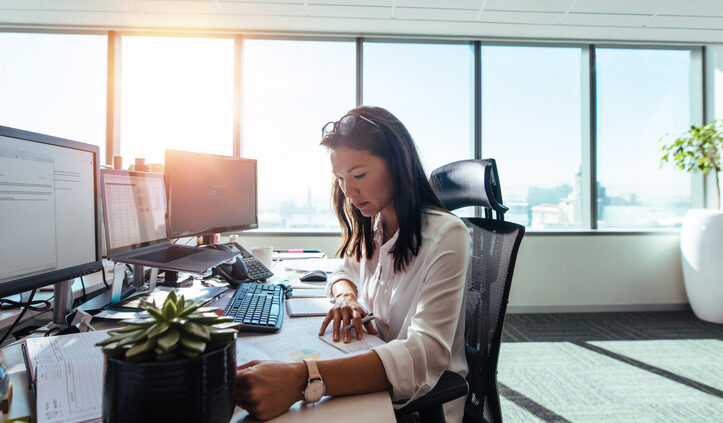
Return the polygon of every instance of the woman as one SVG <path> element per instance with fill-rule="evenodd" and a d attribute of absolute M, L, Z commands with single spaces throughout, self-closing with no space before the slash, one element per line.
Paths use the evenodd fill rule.
<path fill-rule="evenodd" d="M 331 325 L 334 341 L 350 342 L 352 330 L 343 329 L 351 324 L 356 337 L 361 340 L 364 330 L 388 342 L 366 353 L 346 358 L 295 363 L 251 362 L 239 367 L 237 374 L 237 396 L 239 404 L 259 419 L 268 419 L 283 413 L 299 399 L 314 403 L 323 395 L 344 395 L 390 390 L 396 408 L 431 391 L 443 371 L 450 370 L 466 376 L 467 368 L 464 352 L 464 287 L 470 241 L 466 228 L 459 218 L 445 211 L 428 182 L 412 138 L 402 123 L 384 108 L 357 107 L 335 122 L 330 122 L 324 127 L 322 144 L 328 148 L 335 181 L 332 191 L 335 211 L 342 227 L 342 245 L 339 252 L 345 263 L 331 276 L 326 288 L 327 294 L 336 301 L 321 325 L 319 336 Z M 462 421 L 464 398 L 445 405 L 446 421 Z M 376 329 L 371 321 L 363 324 L 362 317 L 374 312 Z"/>

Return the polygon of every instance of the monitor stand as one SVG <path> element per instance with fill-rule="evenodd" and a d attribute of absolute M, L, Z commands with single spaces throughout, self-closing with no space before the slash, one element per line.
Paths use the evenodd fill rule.
<path fill-rule="evenodd" d="M 65 328 L 66 324 L 65 317 L 71 312 L 73 300 L 72 287 L 73 278 L 65 281 L 58 282 L 53 285 L 54 289 L 53 324 L 60 327 Z"/>

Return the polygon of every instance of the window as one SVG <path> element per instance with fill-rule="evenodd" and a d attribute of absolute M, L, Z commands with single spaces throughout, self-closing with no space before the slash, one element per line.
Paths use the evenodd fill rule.
<path fill-rule="evenodd" d="M 145 158 L 147 163 L 163 163 L 165 148 L 226 155 L 233 155 L 233 91 L 234 39 L 166 37 L 124 36 L 122 41 L 121 124 L 121 153 L 125 167 L 133 162 L 135 158 Z"/>
<path fill-rule="evenodd" d="M 103 35 L 49 34 L 25 33 L 0 33 L 0 125 L 8 126 L 74 140 L 100 146 L 101 161 L 105 163 L 107 62 L 107 38 Z"/>
<path fill-rule="evenodd" d="M 331 168 L 327 152 L 320 146 L 322 126 L 329 121 L 335 121 L 355 105 L 355 46 L 354 42 L 277 40 L 246 39 L 243 46 L 243 156 L 258 159 L 259 228 L 285 228 L 294 230 L 315 229 L 339 230 L 338 222 L 332 210 L 330 198 L 332 178 Z"/>
<path fill-rule="evenodd" d="M 598 228 L 639 228 L 680 226 L 683 214 L 691 206 L 691 187 L 690 176 L 670 166 L 660 168 L 661 144 L 657 141 L 667 133 L 676 136 L 685 131 L 691 122 L 690 91 L 690 70 L 691 62 L 689 50 L 601 49 L 596 49 L 597 85 Z"/>
<path fill-rule="evenodd" d="M 473 100 L 474 96 L 473 75 L 473 48 L 467 44 L 427 44 L 366 42 L 364 46 L 363 95 L 364 105 L 384 107 L 404 123 L 416 143 L 427 175 L 438 167 L 454 161 L 473 158 L 474 154 L 473 139 Z"/>
<path fill-rule="evenodd" d="M 536 229 L 580 228 L 582 224 L 581 133 L 581 50 L 577 48 L 488 46 L 482 48 L 482 157 L 496 159 L 503 188 L 504 204 L 510 207 L 505 219 Z"/>

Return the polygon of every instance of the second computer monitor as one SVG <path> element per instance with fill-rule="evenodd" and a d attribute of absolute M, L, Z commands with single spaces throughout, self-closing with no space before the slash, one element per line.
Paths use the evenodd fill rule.
<path fill-rule="evenodd" d="M 173 238 L 189 236 L 204 235 L 258 228 L 257 203 L 257 160 L 173 150 L 165 150 L 165 173 L 168 196 L 169 227 Z"/>

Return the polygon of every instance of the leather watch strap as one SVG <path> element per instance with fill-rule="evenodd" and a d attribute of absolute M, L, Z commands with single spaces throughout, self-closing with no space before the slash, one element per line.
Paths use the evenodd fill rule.
<path fill-rule="evenodd" d="M 305 358 L 304 362 L 306 363 L 308 371 L 308 379 L 309 381 L 317 379 L 321 379 L 321 377 L 317 364 L 314 360 L 306 360 Z"/>

